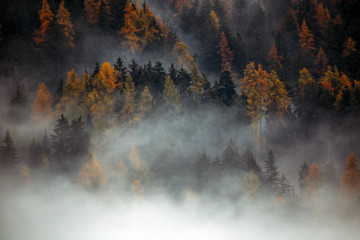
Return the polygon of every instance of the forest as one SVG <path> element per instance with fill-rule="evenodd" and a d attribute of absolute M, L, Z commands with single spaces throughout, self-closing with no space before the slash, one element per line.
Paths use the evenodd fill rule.
<path fill-rule="evenodd" d="M 181 239 L 173 233 L 184 230 L 186 239 L 265 239 L 357 239 L 360 235 L 360 171 L 358 159 L 360 155 L 360 1 L 348 0 L 101 0 L 40 0 L 18 1 L 3 0 L 0 4 L 0 209 L 0 239 L 78 239 L 150 238 L 163 239 Z M 25 229 L 15 230 L 20 218 Z M 134 234 L 139 226 L 143 226 L 143 233 Z M 125 224 L 119 231 L 115 224 Z M 36 211 L 48 211 L 50 216 Z M 97 219 L 95 224 L 86 219 Z M 75 228 L 72 234 L 66 228 Z M 72 220 L 68 223 L 61 216 Z"/>

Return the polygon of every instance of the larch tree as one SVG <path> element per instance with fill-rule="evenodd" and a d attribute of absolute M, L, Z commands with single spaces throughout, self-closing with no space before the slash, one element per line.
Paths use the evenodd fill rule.
<path fill-rule="evenodd" d="M 111 64 L 107 62 L 104 62 L 101 67 L 100 69 L 99 76 L 105 85 L 108 92 L 111 93 L 115 90 L 116 86 L 117 78 L 117 71 L 113 68 L 115 67 L 111 67 Z"/>
<path fill-rule="evenodd" d="M 139 122 L 146 117 L 151 113 L 155 104 L 155 99 L 154 101 L 153 97 L 150 92 L 148 87 L 146 85 L 145 87 L 141 94 L 140 99 L 138 103 L 134 120 L 135 122 Z"/>
<path fill-rule="evenodd" d="M 78 180 L 79 185 L 89 189 L 98 189 L 103 186 L 106 182 L 106 177 L 102 168 L 98 161 L 97 161 L 95 157 L 91 157 L 93 158 L 89 161 L 83 164 L 80 170 L 80 176 Z"/>
<path fill-rule="evenodd" d="M 299 72 L 300 74 L 300 76 L 298 80 L 298 84 L 297 88 L 298 92 L 301 96 L 304 96 L 306 88 L 309 86 L 315 86 L 315 81 L 312 76 L 310 72 L 305 68 L 304 68 Z"/>
<path fill-rule="evenodd" d="M 342 57 L 346 57 L 350 55 L 351 54 L 356 52 L 356 43 L 354 39 L 350 37 L 349 36 L 345 42 L 344 41 L 343 48 Z"/>
<path fill-rule="evenodd" d="M 299 39 L 300 45 L 301 47 L 308 50 L 314 50 L 314 39 L 313 35 L 310 30 L 309 30 L 307 25 L 305 19 L 304 19 L 302 24 L 301 27 L 299 34 L 300 40 Z"/>
<path fill-rule="evenodd" d="M 189 71 L 195 63 L 194 58 L 191 56 L 190 51 L 190 47 L 186 45 L 186 44 L 179 40 L 178 40 L 175 45 L 174 48 L 175 53 L 177 56 L 179 64 L 185 69 Z"/>
<path fill-rule="evenodd" d="M 206 86 L 206 81 L 204 77 L 204 76 L 201 75 L 197 65 L 195 62 L 192 67 L 191 74 L 190 72 L 192 82 L 191 87 L 190 85 L 189 89 L 192 94 L 193 100 L 195 100 L 195 102 L 201 102 L 204 97 L 206 93 L 205 84 Z"/>
<path fill-rule="evenodd" d="M 133 182 L 135 181 L 139 181 L 143 186 L 147 185 L 151 182 L 153 178 L 153 174 L 150 170 L 147 164 L 143 161 L 141 159 L 137 153 L 137 151 L 134 145 L 133 145 L 130 150 L 129 159 L 132 167 L 131 170 L 132 170 Z"/>
<path fill-rule="evenodd" d="M 84 2 L 84 6 L 87 17 L 87 21 L 92 24 L 97 23 L 99 20 L 99 15 L 98 17 L 100 5 L 101 4 L 101 0 L 85 0 Z"/>
<path fill-rule="evenodd" d="M 282 63 L 283 59 L 283 55 L 280 55 L 276 46 L 274 42 L 273 45 L 268 55 L 268 57 L 267 59 L 270 65 L 270 69 L 274 70 L 278 72 L 280 72 L 283 68 Z"/>
<path fill-rule="evenodd" d="M 250 197 L 252 198 L 256 197 L 257 194 L 260 187 L 260 181 L 258 176 L 252 171 L 251 171 L 247 173 L 244 179 L 245 188 Z"/>
<path fill-rule="evenodd" d="M 7 130 L 4 138 L 2 146 L 0 148 L 0 163 L 3 168 L 13 168 L 17 163 L 17 152 L 15 147 L 14 142 L 11 136 L 9 131 Z"/>
<path fill-rule="evenodd" d="M 65 4 L 64 1 L 61 1 L 61 2 L 59 5 L 58 11 L 56 17 L 56 22 L 61 32 L 65 38 L 68 45 L 72 47 L 74 47 L 74 37 L 75 33 L 74 31 L 72 21 L 71 23 L 70 12 L 65 8 Z"/>
<path fill-rule="evenodd" d="M 165 102 L 165 103 L 170 109 L 178 108 L 180 103 L 180 96 L 179 92 L 170 76 L 168 76 L 165 81 L 163 93 L 163 98 Z"/>
<path fill-rule="evenodd" d="M 340 187 L 341 192 L 343 192 L 343 193 L 351 196 L 355 196 L 359 194 L 360 192 L 360 176 L 358 164 L 358 160 L 353 153 L 348 157 L 346 168 L 342 176 Z"/>
<path fill-rule="evenodd" d="M 315 14 L 314 19 L 315 19 L 317 24 L 320 29 L 320 31 L 323 31 L 330 22 L 331 21 L 331 17 L 328 9 L 324 7 L 322 3 L 318 3 L 315 9 Z"/>
<path fill-rule="evenodd" d="M 49 35 L 50 25 L 53 20 L 54 14 L 51 12 L 50 7 L 47 1 L 45 0 L 43 0 L 42 7 L 42 8 L 39 12 L 40 24 L 41 22 L 40 28 L 36 30 L 35 30 L 33 39 L 37 45 L 44 42 L 49 39 Z"/>
<path fill-rule="evenodd" d="M 124 88 L 125 101 L 124 105 L 121 110 L 121 119 L 130 123 L 132 123 L 136 109 L 136 101 L 135 96 L 136 98 L 136 92 L 133 80 L 130 74 L 127 74 L 126 76 L 125 89 Z"/>
<path fill-rule="evenodd" d="M 52 102 L 52 98 L 49 91 L 44 83 L 40 83 L 37 91 L 32 112 L 34 117 L 36 120 L 40 120 L 47 117 L 51 117 L 52 115 L 52 111 L 51 106 Z"/>
<path fill-rule="evenodd" d="M 304 190 L 305 194 L 309 195 L 307 196 L 312 196 L 323 186 L 324 180 L 322 173 L 319 168 L 316 164 L 312 164 L 309 169 L 309 173 L 304 182 L 305 183 Z"/>
<path fill-rule="evenodd" d="M 322 74 L 326 71 L 328 64 L 328 60 L 325 53 L 322 48 L 320 48 L 316 57 L 314 64 L 314 72 L 320 76 Z"/>
<path fill-rule="evenodd" d="M 224 32 L 221 33 L 221 38 L 220 43 L 217 47 L 219 48 L 218 53 L 220 56 L 222 71 L 228 70 L 232 70 L 232 63 L 234 59 L 234 54 L 229 47 L 228 41 Z"/>
<path fill-rule="evenodd" d="M 267 75 L 266 84 L 267 85 L 266 90 L 267 92 L 265 96 L 265 104 L 267 112 L 270 115 L 275 115 L 279 117 L 282 117 L 288 113 L 288 109 L 290 104 L 290 99 L 288 96 L 288 92 L 285 87 L 285 83 L 281 82 L 277 74 L 273 69 L 270 74 Z"/>

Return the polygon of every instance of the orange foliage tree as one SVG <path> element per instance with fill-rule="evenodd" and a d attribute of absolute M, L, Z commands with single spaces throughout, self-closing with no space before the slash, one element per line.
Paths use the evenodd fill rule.
<path fill-rule="evenodd" d="M 51 107 L 52 99 L 50 93 L 47 88 L 45 84 L 43 82 L 41 83 L 40 83 L 37 91 L 32 112 L 34 117 L 39 120 L 45 117 L 49 117 L 52 115 L 52 111 Z"/>
<path fill-rule="evenodd" d="M 73 29 L 73 25 L 70 18 L 70 14 L 68 10 L 65 7 L 64 1 L 61 1 L 60 5 L 59 3 L 59 8 L 56 17 L 56 22 L 60 28 L 63 35 L 64 35 L 69 46 L 73 47 L 74 45 L 73 40 L 74 42 L 74 35 L 75 33 Z"/>
<path fill-rule="evenodd" d="M 35 30 L 33 39 L 37 45 L 45 41 L 49 38 L 49 33 L 50 25 L 53 20 L 54 15 L 53 14 L 50 9 L 50 7 L 47 1 L 45 0 L 43 0 L 42 7 L 42 8 L 39 12 L 40 22 L 41 24 L 39 29 Z"/>
<path fill-rule="evenodd" d="M 315 60 L 314 65 L 314 72 L 320 75 L 322 74 L 326 71 L 328 64 L 328 60 L 325 53 L 322 48 L 320 48 Z"/>
<path fill-rule="evenodd" d="M 300 39 L 299 41 L 302 48 L 310 50 L 314 50 L 314 39 L 313 35 L 309 29 L 308 28 L 305 20 L 304 18 L 302 25 L 301 24 L 301 29 L 299 35 Z"/>
<path fill-rule="evenodd" d="M 352 195 L 356 195 L 360 193 L 360 177 L 358 165 L 358 159 L 353 155 L 355 154 L 351 154 L 348 159 L 346 169 L 342 176 L 340 189 L 343 193 Z"/>
<path fill-rule="evenodd" d="M 319 168 L 316 164 L 312 164 L 309 169 L 309 173 L 307 177 L 305 179 L 305 187 L 304 189 L 305 193 L 309 195 L 310 196 L 314 195 L 321 187 L 323 184 L 324 179 L 322 174 Z"/>
<path fill-rule="evenodd" d="M 317 4 L 315 10 L 315 14 L 314 19 L 315 19 L 317 24 L 321 31 L 323 31 L 327 25 L 331 20 L 331 15 L 330 17 L 329 11 L 326 7 L 325 9 L 322 3 L 318 3 L 320 4 Z"/>
<path fill-rule="evenodd" d="M 86 11 L 87 17 L 87 21 L 92 24 L 97 23 L 99 20 L 98 13 L 99 15 L 99 9 L 101 4 L 101 0 L 95 1 L 97 0 L 85 0 L 84 3 L 85 13 Z"/>
<path fill-rule="evenodd" d="M 221 59 L 221 63 L 222 71 L 231 70 L 232 68 L 232 61 L 234 60 L 234 56 L 233 51 L 230 50 L 228 43 L 228 41 L 224 32 L 221 33 L 221 38 L 220 43 L 217 47 L 219 48 L 218 54 L 220 55 Z"/>

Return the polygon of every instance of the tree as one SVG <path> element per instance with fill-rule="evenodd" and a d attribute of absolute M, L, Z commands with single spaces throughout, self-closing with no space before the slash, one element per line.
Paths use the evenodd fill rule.
<path fill-rule="evenodd" d="M 53 16 L 54 16 L 50 9 L 50 7 L 47 1 L 45 0 L 43 0 L 42 4 L 42 8 L 39 12 L 40 22 L 41 24 L 39 29 L 35 30 L 33 39 L 37 45 L 46 41 L 47 39 L 48 41 L 49 35 L 50 25 L 53 20 Z"/>
<path fill-rule="evenodd" d="M 268 59 L 267 57 L 268 62 L 270 65 L 270 69 L 273 70 L 274 70 L 279 73 L 283 70 L 282 62 L 284 57 L 278 53 L 278 51 L 275 43 L 273 43 L 273 45 L 268 55 Z"/>
<path fill-rule="evenodd" d="M 331 17 L 328 9 L 324 7 L 322 3 L 318 3 L 315 9 L 315 15 L 314 17 L 316 21 L 318 26 L 320 29 L 320 31 L 324 31 L 324 30 L 330 22 L 331 21 Z"/>
<path fill-rule="evenodd" d="M 194 101 L 198 103 L 204 99 L 206 92 L 206 80 L 200 73 L 197 65 L 194 63 L 190 74 L 192 82 L 191 87 L 190 85 L 189 89 L 192 94 L 192 97 Z"/>
<path fill-rule="evenodd" d="M 249 171 L 246 175 L 244 180 L 245 186 L 246 189 L 250 197 L 255 198 L 257 194 L 260 186 L 260 182 L 259 178 L 253 171 Z"/>
<path fill-rule="evenodd" d="M 218 54 L 220 55 L 222 71 L 231 70 L 232 68 L 232 61 L 234 60 L 234 56 L 233 51 L 230 50 L 229 46 L 228 41 L 224 32 L 223 33 L 222 31 L 221 36 L 220 44 L 217 46 L 219 50 L 218 49 Z"/>
<path fill-rule="evenodd" d="M 12 92 L 10 100 L 10 104 L 13 106 L 22 106 L 26 105 L 27 101 L 27 96 L 25 87 L 23 83 L 17 83 L 16 89 Z"/>
<path fill-rule="evenodd" d="M 292 198 L 294 195 L 294 190 L 287 178 L 286 178 L 284 174 L 283 173 L 279 182 L 279 193 L 282 198 Z"/>
<path fill-rule="evenodd" d="M 141 94 L 139 102 L 137 106 L 136 112 L 134 120 L 135 122 L 139 122 L 146 117 L 151 113 L 155 104 L 155 102 L 152 95 L 151 94 L 148 87 L 146 85 L 145 87 Z"/>
<path fill-rule="evenodd" d="M 101 166 L 94 156 L 90 161 L 89 161 L 83 164 L 80 170 L 80 178 L 78 179 L 78 183 L 79 185 L 89 189 L 98 189 L 105 184 L 106 180 L 106 177 Z"/>
<path fill-rule="evenodd" d="M 242 168 L 243 171 L 248 172 L 252 171 L 255 174 L 259 177 L 260 177 L 262 171 L 256 160 L 254 155 L 252 151 L 248 148 L 247 148 L 244 152 L 241 157 L 243 165 Z"/>
<path fill-rule="evenodd" d="M 298 173 L 299 175 L 299 180 L 300 190 L 304 190 L 305 184 L 305 179 L 308 177 L 309 173 L 309 168 L 306 162 L 304 162 L 300 167 L 300 169 Z"/>
<path fill-rule="evenodd" d="M 319 76 L 325 72 L 327 68 L 328 64 L 328 60 L 325 53 L 322 48 L 320 48 L 315 60 L 314 65 L 314 72 Z"/>
<path fill-rule="evenodd" d="M 117 76 L 118 75 L 114 67 L 111 67 L 111 64 L 107 62 L 104 62 L 101 67 L 99 74 L 99 76 L 106 87 L 107 91 L 110 93 L 112 93 L 115 89 L 116 88 Z"/>
<path fill-rule="evenodd" d="M 75 33 L 73 27 L 73 25 L 70 18 L 70 14 L 68 10 L 65 8 L 65 4 L 63 0 L 60 2 L 59 7 L 56 17 L 56 22 L 61 32 L 65 38 L 68 45 L 72 47 L 74 47 L 74 37 Z"/>
<path fill-rule="evenodd" d="M 242 166 L 241 157 L 238 148 L 232 138 L 230 138 L 225 149 L 223 150 L 222 155 L 222 162 L 223 162 L 226 169 L 232 171 L 240 170 Z"/>
<path fill-rule="evenodd" d="M 127 74 L 126 76 L 126 80 L 124 93 L 125 97 L 125 102 L 123 107 L 121 111 L 121 119 L 128 122 L 132 123 L 136 108 L 136 104 L 135 100 L 136 92 L 135 88 L 131 75 Z"/>
<path fill-rule="evenodd" d="M 313 35 L 309 29 L 308 28 L 306 24 L 306 22 L 304 18 L 302 25 L 301 24 L 301 29 L 299 34 L 300 40 L 300 46 L 305 49 L 310 50 L 314 50 L 314 40 Z"/>
<path fill-rule="evenodd" d="M 0 162 L 3 168 L 12 168 L 18 163 L 17 160 L 17 153 L 16 149 L 14 145 L 14 142 L 11 136 L 9 131 L 7 129 L 5 136 L 3 140 L 3 144 L 0 148 Z"/>
<path fill-rule="evenodd" d="M 56 160 L 61 170 L 66 172 L 70 170 L 70 165 L 69 165 L 71 145 L 71 139 L 70 126 L 67 118 L 62 114 L 61 115 L 57 120 L 57 123 L 54 128 L 54 134 L 51 135 L 51 146 L 54 159 Z"/>
<path fill-rule="evenodd" d="M 345 42 L 344 41 L 343 48 L 342 57 L 346 57 L 355 52 L 356 52 L 356 43 L 354 39 L 350 37 L 349 36 Z"/>
<path fill-rule="evenodd" d="M 92 24 L 97 23 L 99 20 L 98 13 L 99 15 L 99 10 L 101 2 L 100 0 L 85 0 L 84 3 L 85 13 L 86 11 L 87 17 L 87 21 Z"/>
<path fill-rule="evenodd" d="M 132 146 L 130 151 L 129 158 L 132 168 L 132 176 L 134 181 L 139 181 L 141 184 L 145 186 L 149 184 L 152 180 L 154 176 L 152 172 L 150 170 L 147 164 L 143 161 L 141 159 L 138 155 L 135 146 Z"/>
<path fill-rule="evenodd" d="M 265 161 L 265 170 L 264 174 L 266 185 L 267 183 L 270 188 L 270 189 L 276 192 L 279 190 L 280 186 L 280 174 L 275 163 L 275 158 L 272 150 L 271 149 L 268 153 L 267 158 Z"/>
<path fill-rule="evenodd" d="M 200 189 L 204 187 L 206 185 L 209 171 L 210 162 L 210 158 L 207 154 L 205 148 L 203 148 L 202 152 L 199 157 L 197 161 L 195 163 L 195 171 L 198 182 L 198 185 Z"/>
<path fill-rule="evenodd" d="M 304 68 L 299 72 L 300 74 L 300 76 L 298 80 L 298 84 L 297 88 L 298 92 L 299 95 L 304 96 L 307 86 L 315 86 L 315 81 L 311 75 L 311 73 L 305 68 Z"/>
<path fill-rule="evenodd" d="M 325 167 L 323 172 L 324 180 L 324 185 L 328 187 L 332 187 L 333 188 L 338 186 L 338 178 L 337 171 L 335 165 L 333 161 L 329 161 L 331 162 L 327 163 Z"/>
<path fill-rule="evenodd" d="M 52 111 L 51 107 L 52 101 L 51 95 L 50 94 L 45 84 L 44 83 L 40 83 L 37 91 L 32 112 L 33 112 L 33 116 L 38 120 L 40 120 L 46 117 L 51 117 Z"/>
<path fill-rule="evenodd" d="M 265 103 L 266 109 L 268 114 L 273 115 L 277 115 L 278 117 L 282 117 L 288 113 L 288 109 L 290 105 L 290 99 L 288 96 L 288 92 L 285 87 L 284 83 L 280 81 L 277 74 L 273 69 L 270 74 L 267 75 L 266 82 L 266 88 L 267 92 L 265 96 Z"/>
<path fill-rule="evenodd" d="M 172 79 L 168 76 L 165 81 L 163 93 L 163 98 L 165 102 L 165 103 L 170 110 L 174 110 L 174 109 L 174 108 L 178 108 L 180 103 L 180 95 Z M 175 109 L 176 112 L 178 110 L 176 109 Z"/>
<path fill-rule="evenodd" d="M 309 169 L 309 173 L 307 177 L 305 178 L 304 183 L 304 191 L 308 196 L 312 196 L 313 195 L 323 186 L 324 179 L 322 174 L 319 168 L 316 164 L 312 164 Z"/>
<path fill-rule="evenodd" d="M 343 174 L 342 176 L 340 188 L 341 192 L 353 196 L 357 196 L 360 192 L 360 177 L 358 165 L 358 159 L 353 155 L 355 154 L 350 154 L 350 155 L 347 161 L 346 169 Z"/>
<path fill-rule="evenodd" d="M 229 70 L 225 70 L 220 74 L 220 78 L 218 83 L 216 83 L 214 87 L 215 89 L 216 98 L 225 105 L 229 106 L 233 103 L 234 97 L 235 95 L 236 97 L 235 85 L 232 79 L 232 75 L 230 71 Z"/>

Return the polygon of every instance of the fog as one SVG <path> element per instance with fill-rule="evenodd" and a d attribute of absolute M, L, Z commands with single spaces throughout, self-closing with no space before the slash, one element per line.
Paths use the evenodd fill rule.
<path fill-rule="evenodd" d="M 232 204 L 223 200 L 208 200 L 196 195 L 185 195 L 182 201 L 174 201 L 161 194 L 146 196 L 129 195 L 125 197 L 110 191 L 91 192 L 85 191 L 67 180 L 62 178 L 47 180 L 39 179 L 31 184 L 19 184 L 9 185 L 9 181 L 2 176 L 0 186 L 1 193 L 0 200 L 0 209 L 1 213 L 0 230 L 1 239 L 39 239 L 69 240 L 76 239 L 220 239 L 317 239 L 331 240 L 346 239 L 358 239 L 360 232 L 358 216 L 350 218 L 333 209 L 329 211 L 323 211 L 315 205 L 310 209 L 304 209 L 285 207 L 278 203 L 265 201 L 255 201 L 248 199 Z"/>

